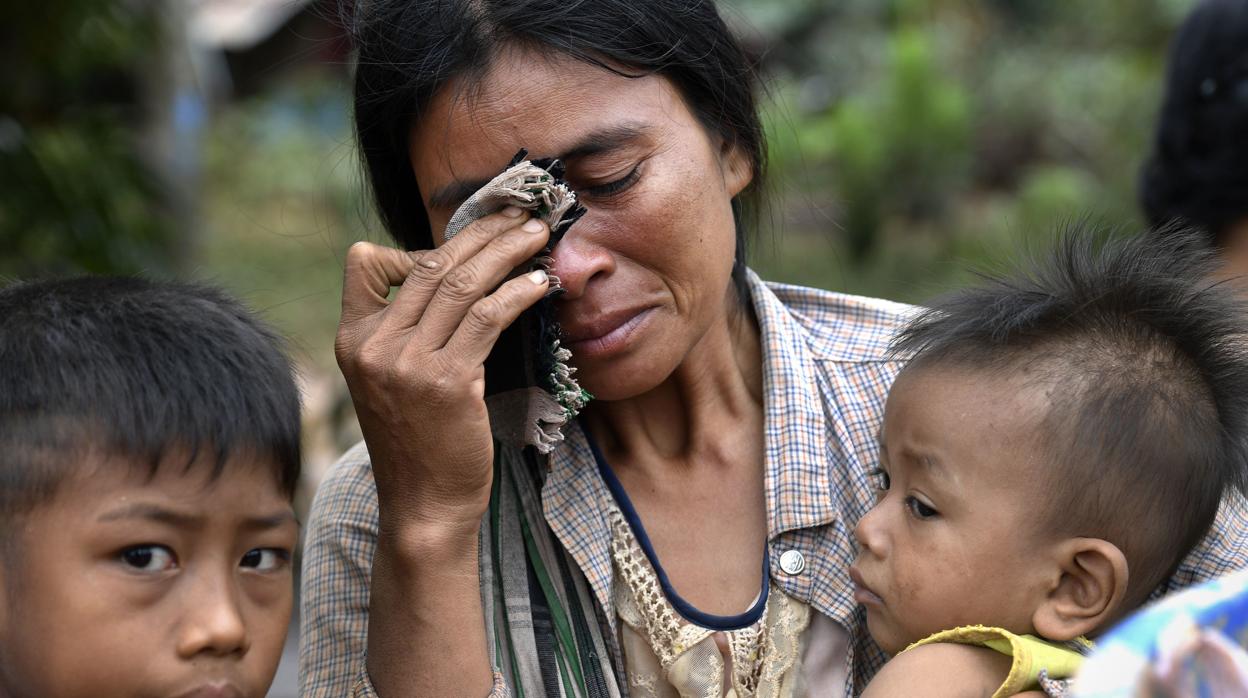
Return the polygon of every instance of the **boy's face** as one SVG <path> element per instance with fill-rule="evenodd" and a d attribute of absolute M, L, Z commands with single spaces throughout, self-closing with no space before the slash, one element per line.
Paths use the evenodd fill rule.
<path fill-rule="evenodd" d="M 235 698 L 264 697 L 280 659 L 292 607 L 291 555 L 299 534 L 293 511 L 267 464 L 232 461 L 215 481 L 210 479 L 211 465 L 198 462 L 187 471 L 179 461 L 167 461 L 150 480 L 143 466 L 114 462 L 87 464 L 82 474 L 63 481 L 53 497 L 22 519 L 13 559 L 1 577 L 5 606 L 0 616 L 0 693 L 7 687 L 13 695 L 66 698 L 111 696 Z"/>
<path fill-rule="evenodd" d="M 1031 619 L 1044 583 L 1036 572 L 1046 539 L 1035 530 L 1047 496 L 1037 435 L 1047 402 L 1041 391 L 1010 381 L 956 368 L 937 366 L 906 369 L 897 379 L 888 397 L 881 436 L 880 500 L 854 529 L 861 551 L 851 571 L 856 587 L 856 599 L 866 607 L 869 630 L 881 647 L 892 654 L 937 631 L 973 624 L 1000 626 L 1018 632 L 1031 632 Z"/>

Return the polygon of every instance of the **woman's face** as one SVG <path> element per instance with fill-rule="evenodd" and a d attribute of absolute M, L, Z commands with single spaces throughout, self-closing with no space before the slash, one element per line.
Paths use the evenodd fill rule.
<path fill-rule="evenodd" d="M 460 202 L 503 169 L 520 148 L 527 148 L 532 158 L 558 157 L 568 166 L 567 178 L 588 210 L 555 249 L 553 270 L 566 290 L 557 305 L 567 347 L 571 349 L 581 384 L 602 400 L 624 399 L 648 391 L 667 378 L 701 341 L 726 341 L 727 333 L 707 331 L 727 320 L 735 237 L 730 201 L 752 178 L 751 163 L 738 148 L 727 148 L 696 120 L 673 85 L 663 77 L 627 78 L 562 55 L 544 56 L 518 49 L 503 51 L 485 75 L 468 86 L 452 81 L 433 100 L 412 131 L 410 157 L 436 241 Z"/>

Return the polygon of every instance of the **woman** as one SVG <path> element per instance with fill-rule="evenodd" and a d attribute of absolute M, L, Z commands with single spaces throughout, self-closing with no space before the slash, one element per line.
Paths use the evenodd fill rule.
<path fill-rule="evenodd" d="M 306 533 L 301 659 L 304 695 L 477 696 L 841 695 L 861 685 L 883 658 L 863 629 L 847 570 L 854 554 L 850 530 L 875 497 L 869 479 L 883 397 L 899 366 L 884 354 L 903 307 L 885 302 L 763 283 L 745 267 L 743 212 L 760 187 L 764 158 L 750 66 L 710 2 L 603 0 L 575 3 L 464 0 L 459 2 L 361 2 L 355 106 L 360 143 L 382 220 L 407 253 L 359 242 L 348 256 L 337 353 L 368 444 L 347 454 L 320 488 Z M 522 146 L 538 157 L 560 157 L 588 210 L 552 253 L 565 292 L 556 306 L 581 384 L 596 396 L 555 451 L 522 472 L 497 470 L 483 392 L 483 362 L 500 330 L 549 290 L 543 274 L 502 280 L 544 246 L 548 231 L 514 210 L 486 216 L 443 244 L 441 233 L 459 202 L 502 169 Z"/>

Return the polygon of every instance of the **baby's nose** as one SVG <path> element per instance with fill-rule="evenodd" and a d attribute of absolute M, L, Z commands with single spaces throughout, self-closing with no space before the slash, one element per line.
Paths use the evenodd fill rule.
<path fill-rule="evenodd" d="M 882 525 L 881 506 L 877 504 L 858 521 L 853 531 L 856 540 L 864 552 L 868 552 L 878 557 L 884 555 L 886 544 L 886 539 Z"/>

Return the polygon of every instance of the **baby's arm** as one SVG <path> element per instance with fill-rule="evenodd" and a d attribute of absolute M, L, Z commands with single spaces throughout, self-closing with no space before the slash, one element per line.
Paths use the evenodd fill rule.
<path fill-rule="evenodd" d="M 917 647 L 896 656 L 887 663 L 867 686 L 861 698 L 891 698 L 899 696 L 924 696 L 928 698 L 989 698 L 1000 687 L 1009 673 L 1013 658 L 988 648 L 950 643 L 935 643 Z"/>

